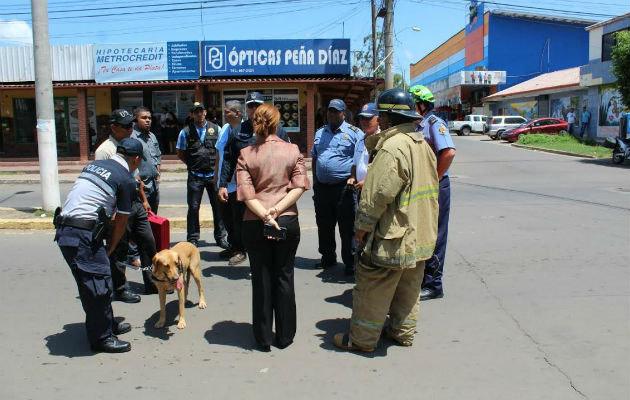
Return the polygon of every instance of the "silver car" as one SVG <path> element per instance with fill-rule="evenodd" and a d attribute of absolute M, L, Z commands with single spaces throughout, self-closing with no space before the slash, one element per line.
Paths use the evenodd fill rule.
<path fill-rule="evenodd" d="M 501 133 L 504 131 L 515 128 L 528 120 L 520 116 L 495 116 L 490 120 L 489 127 L 487 134 L 494 140 L 500 139 Z"/>

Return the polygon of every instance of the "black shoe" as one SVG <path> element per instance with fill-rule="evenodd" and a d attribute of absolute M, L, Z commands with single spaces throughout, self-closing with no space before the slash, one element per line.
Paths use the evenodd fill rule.
<path fill-rule="evenodd" d="M 192 244 L 196 247 L 198 247 L 198 240 L 194 239 L 191 239 L 187 241 Z"/>
<path fill-rule="evenodd" d="M 284 349 L 291 345 L 293 342 L 293 340 L 291 340 L 285 343 L 278 343 L 277 342 L 276 347 L 280 349 Z"/>
<path fill-rule="evenodd" d="M 353 276 L 355 272 L 355 270 L 354 266 L 346 266 L 344 271 L 346 276 Z"/>
<path fill-rule="evenodd" d="M 337 265 L 337 260 L 327 261 L 322 258 L 318 264 L 317 262 L 314 266 L 315 269 L 326 269 Z"/>
<path fill-rule="evenodd" d="M 229 258 L 233 255 L 233 251 L 230 249 L 226 249 L 224 250 L 223 250 L 218 254 L 220 258 L 225 259 Z"/>
<path fill-rule="evenodd" d="M 114 323 L 113 330 L 114 335 L 121 335 L 126 333 L 130 331 L 132 326 L 128 323 L 124 322 L 120 322 L 118 323 Z"/>
<path fill-rule="evenodd" d="M 262 352 L 270 352 L 271 350 L 271 349 L 270 345 L 258 345 L 258 350 Z"/>
<path fill-rule="evenodd" d="M 439 292 L 433 289 L 428 288 L 424 288 L 421 290 L 420 299 L 421 301 L 434 299 L 441 298 L 444 296 L 443 292 Z"/>
<path fill-rule="evenodd" d="M 131 350 L 131 343 L 119 340 L 116 336 L 111 336 L 91 345 L 92 350 L 96 352 L 117 353 L 127 352 Z"/>
<path fill-rule="evenodd" d="M 121 301 L 127 303 L 137 303 L 141 301 L 141 299 L 140 295 L 133 293 L 126 289 L 122 291 L 115 294 L 114 299 L 118 301 Z"/>

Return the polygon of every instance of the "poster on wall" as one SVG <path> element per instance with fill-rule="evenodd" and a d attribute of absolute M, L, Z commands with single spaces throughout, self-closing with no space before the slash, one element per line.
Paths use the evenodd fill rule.
<path fill-rule="evenodd" d="M 280 117 L 279 124 L 284 127 L 287 132 L 299 132 L 299 93 L 291 94 L 278 94 L 274 95 L 274 105 L 280 113 Z"/>
<path fill-rule="evenodd" d="M 567 115 L 572 107 L 576 117 L 575 125 L 579 125 L 580 108 L 579 107 L 580 100 L 579 96 L 575 96 L 571 97 L 564 97 L 551 100 L 551 117 L 556 118 L 567 121 Z"/>
<path fill-rule="evenodd" d="M 177 111 L 176 113 L 177 117 L 180 121 L 184 121 L 188 115 L 191 108 L 195 100 L 195 90 L 181 90 L 177 92 Z"/>
<path fill-rule="evenodd" d="M 533 119 L 537 118 L 538 112 L 538 105 L 537 101 L 530 101 L 526 102 L 511 103 L 509 109 L 510 115 L 519 115 L 527 119 Z"/>
<path fill-rule="evenodd" d="M 460 80 L 452 85 L 450 86 L 461 85 L 491 85 L 506 84 L 506 71 L 460 71 Z M 454 78 L 457 78 L 457 75 L 454 75 Z"/>
<path fill-rule="evenodd" d="M 619 91 L 613 86 L 608 85 L 600 87 L 599 126 L 620 126 L 620 121 L 619 121 L 622 111 L 627 108 L 623 103 Z"/>
<path fill-rule="evenodd" d="M 79 143 L 79 135 L 78 102 L 77 97 L 68 97 L 69 126 L 70 128 L 70 141 Z M 87 96 L 87 117 L 89 122 L 88 131 L 90 139 L 90 143 L 94 146 L 97 137 L 96 132 L 97 123 L 96 120 L 96 113 L 95 98 L 92 96 Z"/>

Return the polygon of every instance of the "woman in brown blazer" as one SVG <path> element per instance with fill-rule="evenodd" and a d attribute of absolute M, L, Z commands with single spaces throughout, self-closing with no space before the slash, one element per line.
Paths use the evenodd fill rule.
<path fill-rule="evenodd" d="M 275 345 L 280 348 L 285 348 L 293 342 L 296 329 L 296 311 L 294 287 L 294 263 L 295 255 L 300 239 L 300 230 L 296 202 L 304 191 L 311 188 L 303 158 L 296 145 L 288 143 L 277 137 L 276 133 L 279 119 L 279 112 L 274 106 L 263 104 L 257 108 L 252 119 L 257 141 L 252 145 L 241 150 L 236 169 L 237 179 L 237 197 L 239 201 L 244 201 L 247 207 L 243 216 L 243 239 L 250 261 L 252 275 L 253 307 L 253 332 L 260 351 L 269 351 L 273 340 L 272 326 L 275 315 Z M 286 227 L 286 239 L 277 240 L 263 235 L 263 226 L 266 222 L 278 231 Z"/>

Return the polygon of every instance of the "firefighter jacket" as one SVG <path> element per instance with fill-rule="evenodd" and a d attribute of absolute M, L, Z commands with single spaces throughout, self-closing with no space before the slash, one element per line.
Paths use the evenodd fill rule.
<path fill-rule="evenodd" d="M 369 232 L 360 262 L 368 265 L 395 269 L 412 268 L 416 266 L 416 262 L 429 259 L 432 255 L 436 242 L 439 210 L 438 201 L 439 186 L 436 165 L 436 157 L 421 132 L 414 132 L 415 123 L 408 123 L 395 126 L 381 133 L 378 142 L 373 149 L 368 148 L 373 160 L 369 165 L 355 222 L 355 229 Z"/>

